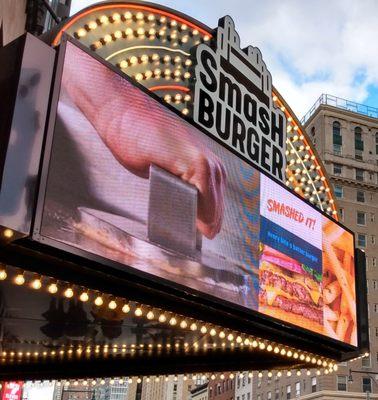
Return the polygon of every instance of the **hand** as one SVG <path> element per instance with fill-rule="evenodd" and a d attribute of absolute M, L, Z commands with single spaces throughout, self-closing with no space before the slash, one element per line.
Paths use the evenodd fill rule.
<path fill-rule="evenodd" d="M 205 145 L 199 137 L 195 128 L 186 123 L 152 99 L 107 68 L 74 47 L 66 56 L 66 65 L 63 76 L 63 84 L 73 100 L 93 125 L 116 159 L 127 169 L 141 177 L 148 178 L 149 166 L 155 164 L 198 188 L 199 195 L 197 221 L 197 227 L 207 238 L 214 238 L 221 228 L 223 219 L 226 174 L 221 162 Z"/>

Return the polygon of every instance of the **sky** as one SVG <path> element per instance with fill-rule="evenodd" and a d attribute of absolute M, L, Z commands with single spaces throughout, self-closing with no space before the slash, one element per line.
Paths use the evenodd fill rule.
<path fill-rule="evenodd" d="M 273 83 L 300 119 L 323 92 L 378 108 L 378 53 L 377 49 L 378 27 L 377 19 L 378 13 L 378 0 L 209 0 L 159 0 L 158 3 L 175 9 L 193 17 L 213 28 L 217 26 L 218 19 L 227 14 L 233 18 L 243 46 L 251 45 L 259 47 L 273 79 Z M 89 5 L 98 2 L 91 0 L 72 0 L 71 14 Z"/>

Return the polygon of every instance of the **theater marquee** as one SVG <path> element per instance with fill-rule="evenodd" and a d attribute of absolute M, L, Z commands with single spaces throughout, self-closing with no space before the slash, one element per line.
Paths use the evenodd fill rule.
<path fill-rule="evenodd" d="M 231 17 L 225 16 L 214 30 L 177 11 L 146 2 L 104 2 L 92 6 L 63 22 L 44 42 L 28 34 L 0 51 L 4 73 L 0 78 L 2 129 L 4 147 L 0 157 L 2 177 L 0 192 L 0 286 L 4 305 L 12 311 L 4 322 L 0 375 L 7 379 L 73 377 L 89 379 L 100 371 L 105 377 L 222 371 L 318 368 L 328 373 L 336 369 L 336 362 L 359 358 L 369 349 L 364 253 L 354 248 L 354 233 L 332 218 L 337 212 L 325 169 L 297 118 L 272 84 L 272 78 L 259 49 L 249 46 L 243 50 Z"/>

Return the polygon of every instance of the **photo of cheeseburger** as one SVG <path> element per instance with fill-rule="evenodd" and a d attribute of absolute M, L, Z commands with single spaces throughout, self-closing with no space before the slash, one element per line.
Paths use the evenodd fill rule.
<path fill-rule="evenodd" d="M 259 311 L 273 317 L 319 333 L 323 333 L 323 301 L 321 280 L 323 276 L 310 268 L 266 245 L 260 243 L 259 288 Z"/>

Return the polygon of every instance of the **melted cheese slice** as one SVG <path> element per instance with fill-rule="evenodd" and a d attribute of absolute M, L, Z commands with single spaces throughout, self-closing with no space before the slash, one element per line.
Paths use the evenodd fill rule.
<path fill-rule="evenodd" d="M 302 286 L 309 294 L 313 302 L 318 305 L 321 294 L 320 290 L 315 289 L 311 289 L 303 282 L 288 276 L 280 272 L 277 266 L 274 266 L 274 268 L 270 268 L 270 264 L 264 262 L 262 266 L 261 270 L 269 270 L 273 273 L 280 276 L 289 282 L 298 284 Z M 275 299 L 279 295 L 291 299 L 295 299 L 294 297 L 289 295 L 288 293 L 284 292 L 280 289 L 272 287 L 264 287 L 267 292 L 267 300 L 269 305 L 272 305 Z M 268 290 L 271 292 L 274 291 L 269 296 L 274 296 L 270 303 L 268 296 Z"/>
<path fill-rule="evenodd" d="M 272 306 L 277 296 L 281 296 L 288 299 L 293 300 L 297 300 L 299 299 L 295 297 L 281 290 L 281 289 L 269 286 L 265 286 L 262 288 L 266 290 L 267 305 Z M 317 305 L 320 297 L 320 292 L 310 291 L 310 295 L 314 303 Z"/>

